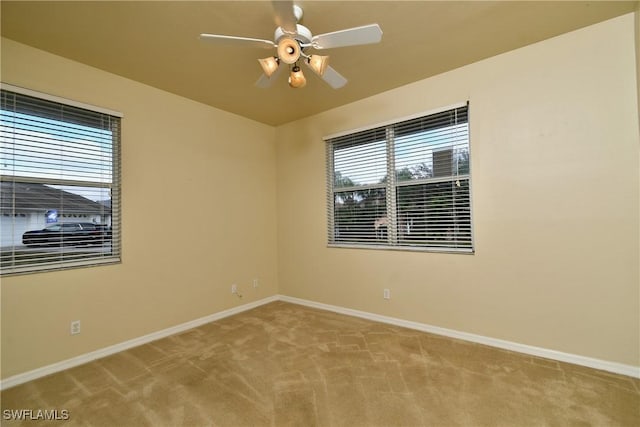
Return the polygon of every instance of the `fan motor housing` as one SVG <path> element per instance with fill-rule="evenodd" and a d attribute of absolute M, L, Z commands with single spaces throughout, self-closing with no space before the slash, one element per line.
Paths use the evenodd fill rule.
<path fill-rule="evenodd" d="M 299 43 L 304 44 L 309 44 L 313 38 L 311 31 L 306 27 L 300 24 L 296 24 L 296 34 L 290 34 L 286 32 L 280 27 L 275 30 L 274 39 L 276 45 L 284 37 L 290 37 L 296 39 Z"/>

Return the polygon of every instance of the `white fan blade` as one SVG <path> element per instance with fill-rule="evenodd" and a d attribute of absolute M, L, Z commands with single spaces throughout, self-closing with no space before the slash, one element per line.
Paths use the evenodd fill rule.
<path fill-rule="evenodd" d="M 330 66 L 327 66 L 325 70 L 323 75 L 317 75 L 321 78 L 334 89 L 338 89 L 342 87 L 347 83 L 347 79 Z M 307 66 L 312 70 L 313 70 L 306 60 L 304 61 Z"/>
<path fill-rule="evenodd" d="M 342 30 L 334 32 L 317 35 L 313 37 L 311 43 L 314 48 L 319 49 L 324 49 L 348 46 L 370 44 L 380 42 L 382 37 L 382 31 L 378 24 L 369 25 Z"/>
<path fill-rule="evenodd" d="M 281 64 L 280 63 L 278 67 L 270 77 L 263 73 L 260 77 L 256 82 L 255 85 L 258 87 L 263 88 L 267 88 L 271 86 L 281 72 L 283 68 L 287 68 Z"/>
<path fill-rule="evenodd" d="M 204 41 L 216 42 L 217 43 L 229 45 L 240 45 L 265 48 L 274 48 L 276 45 L 272 41 L 261 39 L 221 35 L 211 34 L 200 34 L 199 38 Z"/>
<path fill-rule="evenodd" d="M 297 33 L 297 21 L 296 17 L 294 13 L 294 6 L 292 1 L 272 1 L 273 8 L 275 13 L 275 20 L 276 24 L 280 27 L 286 32 L 292 34 Z"/>
<path fill-rule="evenodd" d="M 341 88 L 347 83 L 347 79 L 330 66 L 327 66 L 323 75 L 322 79 L 329 84 L 332 88 L 337 89 Z"/>

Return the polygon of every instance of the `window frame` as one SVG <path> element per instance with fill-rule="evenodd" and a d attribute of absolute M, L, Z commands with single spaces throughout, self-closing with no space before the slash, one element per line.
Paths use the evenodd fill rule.
<path fill-rule="evenodd" d="M 325 143 L 326 159 L 327 247 L 333 248 L 384 250 L 464 254 L 475 254 L 475 245 L 473 217 L 471 157 L 469 101 L 411 115 L 360 128 L 341 132 L 323 137 Z M 436 176 L 430 178 L 401 181 L 397 179 L 396 174 L 394 138 L 394 127 L 402 123 L 427 117 L 466 107 L 467 120 L 468 164 L 468 173 L 440 178 Z M 400 244 L 397 234 L 398 226 L 397 216 L 399 208 L 397 197 L 397 190 L 402 187 L 416 186 L 441 182 L 456 182 L 457 175 L 468 181 L 469 227 L 470 246 L 463 248 Z M 335 241 L 335 201 L 336 193 L 367 189 L 372 188 L 384 188 L 386 193 L 388 220 L 390 226 L 387 233 L 395 233 L 384 243 L 378 241 L 370 242 L 355 242 Z M 385 184 L 380 183 L 341 187 L 335 187 L 334 140 L 375 129 L 384 129 L 387 155 L 386 160 L 387 177 L 392 176 Z"/>
<path fill-rule="evenodd" d="M 15 242 L 16 236 L 13 236 L 14 243 L 11 247 L 12 261 L 0 269 L 0 276 L 5 277 L 9 276 L 105 265 L 114 264 L 122 262 L 121 234 L 122 230 L 121 209 L 121 177 L 122 113 L 108 109 L 13 85 L 0 81 L 0 90 L 8 92 L 10 96 L 35 98 L 35 102 L 42 102 L 43 106 L 49 103 L 57 104 L 61 109 L 67 108 L 86 111 L 86 117 L 105 117 L 108 121 L 108 126 L 101 129 L 111 131 L 110 168 L 101 170 L 110 171 L 110 182 L 100 181 L 89 178 L 82 179 L 76 178 L 53 178 L 5 174 L 0 174 L 0 181 L 14 185 L 35 184 L 57 188 L 63 193 L 68 189 L 64 187 L 93 188 L 102 191 L 109 191 L 110 197 L 110 209 L 105 211 L 104 215 L 109 215 L 111 224 L 108 233 L 111 241 L 109 252 L 96 252 L 96 256 L 76 257 L 66 255 L 69 259 L 63 259 L 68 252 L 61 248 L 59 252 L 61 260 L 38 262 L 37 257 L 19 266 L 15 258 L 18 246 Z M 60 217 L 64 217 L 69 223 L 69 218 L 82 216 L 68 213 L 61 212 Z M 10 207 L 17 216 L 15 202 Z M 4 264 L 4 259 L 9 251 L 4 251 L 2 255 Z M 77 222 L 89 222 L 83 218 L 79 218 Z M 80 123 L 70 119 L 69 123 Z M 65 224 L 63 219 L 59 224 L 61 226 Z M 62 123 L 66 121 L 54 118 Z M 45 228 L 53 224 L 45 224 Z M 64 172 L 62 165 L 59 170 Z M 53 143 L 51 147 L 57 146 Z"/>

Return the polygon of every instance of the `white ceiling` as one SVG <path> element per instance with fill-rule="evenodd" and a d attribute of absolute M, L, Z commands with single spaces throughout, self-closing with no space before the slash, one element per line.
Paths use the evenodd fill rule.
<path fill-rule="evenodd" d="M 380 44 L 338 48 L 321 52 L 330 55 L 330 64 L 350 81 L 345 87 L 335 90 L 308 71 L 307 86 L 301 89 L 289 89 L 284 72 L 270 89 L 260 89 L 253 85 L 262 72 L 256 59 L 270 55 L 265 49 L 223 46 L 199 41 L 198 34 L 205 32 L 272 40 L 275 27 L 271 2 L 263 1 L 75 1 L 15 2 L 2 0 L 1 4 L 2 36 L 234 113 L 271 125 L 277 125 L 308 116 L 425 78 L 501 53 L 636 10 L 638 2 L 595 1 L 542 2 L 374 1 L 294 1 L 304 9 L 303 23 L 314 35 L 378 22 L 384 33 Z"/>

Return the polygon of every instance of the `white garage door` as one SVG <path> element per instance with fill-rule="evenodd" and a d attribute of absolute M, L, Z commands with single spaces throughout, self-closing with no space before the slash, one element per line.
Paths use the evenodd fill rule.
<path fill-rule="evenodd" d="M 22 244 L 22 234 L 28 229 L 29 223 L 29 218 L 24 215 L 8 216 L 10 215 L 0 215 L 0 246 L 5 247 L 5 246 L 20 245 Z"/>

